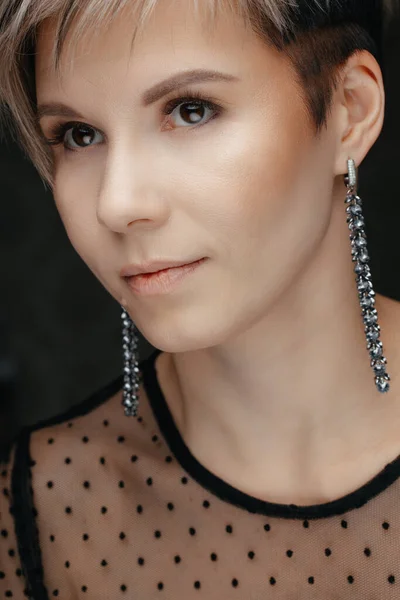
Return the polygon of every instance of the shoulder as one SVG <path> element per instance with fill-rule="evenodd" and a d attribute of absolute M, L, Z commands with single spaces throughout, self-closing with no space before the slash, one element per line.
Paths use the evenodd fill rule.
<path fill-rule="evenodd" d="M 80 458 L 79 462 L 75 461 L 74 468 L 69 470 L 76 475 L 78 465 L 84 463 L 84 457 L 103 444 L 104 440 L 103 431 L 115 404 L 120 400 L 122 393 L 123 378 L 121 375 L 69 409 L 50 418 L 35 424 L 29 431 L 29 457 L 31 466 L 34 470 L 35 484 L 39 486 L 46 482 L 50 481 L 49 477 L 59 469 L 61 464 L 72 465 L 72 455 Z"/>
<path fill-rule="evenodd" d="M 18 597 L 23 597 L 22 571 L 37 579 L 34 572 L 42 557 L 47 565 L 52 565 L 53 555 L 51 541 L 64 518 L 68 516 L 67 509 L 78 495 L 77 488 L 93 469 L 93 458 L 100 455 L 103 441 L 99 424 L 107 418 L 102 416 L 109 413 L 113 404 L 120 401 L 123 377 L 119 377 L 67 410 L 32 426 L 26 426 L 16 435 L 0 458 L 0 596 L 10 592 Z M 80 525 L 76 518 L 68 522 L 71 531 Z M 90 513 L 90 505 L 85 512 Z M 76 501 L 73 509 L 78 508 Z"/>
<path fill-rule="evenodd" d="M 35 479 L 48 476 L 58 465 L 62 458 L 89 441 L 89 435 L 99 431 L 98 423 L 110 410 L 109 406 L 120 399 L 122 393 L 123 377 L 122 374 L 68 409 L 48 418 L 37 422 L 33 425 L 23 427 L 14 437 L 0 455 L 0 467 L 4 479 L 7 472 L 8 482 L 10 487 L 26 475 L 31 476 L 30 470 L 35 468 Z"/>
<path fill-rule="evenodd" d="M 105 421 L 112 405 L 119 400 L 122 393 L 122 376 L 119 376 L 78 403 L 52 417 L 40 421 L 30 426 L 25 426 L 13 439 L 0 460 L 0 467 L 3 479 L 7 478 L 7 490 L 2 492 L 15 507 L 14 521 L 17 526 L 19 521 L 24 521 L 28 513 L 48 500 L 43 490 L 52 490 L 53 505 L 65 492 L 65 486 L 74 486 L 74 480 L 80 477 L 80 472 L 84 469 L 91 454 L 97 455 L 104 441 L 100 424 Z M 51 517 L 51 503 L 46 506 L 47 518 Z M 62 482 L 59 476 L 63 466 L 68 467 L 63 472 Z M 54 485 L 57 480 L 59 485 Z"/>

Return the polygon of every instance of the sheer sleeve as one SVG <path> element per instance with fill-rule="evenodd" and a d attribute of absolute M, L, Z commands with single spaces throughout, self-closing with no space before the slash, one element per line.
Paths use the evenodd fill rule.
<path fill-rule="evenodd" d="M 120 403 L 119 395 L 112 396 L 122 381 L 118 380 L 61 415 L 23 429 L 13 441 L 7 457 L 0 457 L 0 598 L 44 600 L 58 596 L 70 600 L 80 598 L 82 593 L 102 598 L 110 569 L 97 570 L 106 563 L 101 555 L 98 566 L 92 564 L 96 554 L 110 548 L 105 499 L 109 506 L 118 499 L 115 493 L 114 480 L 120 468 L 115 454 L 115 442 L 104 435 L 109 430 L 116 439 L 119 432 L 112 427 L 107 400 L 113 404 Z M 118 539 L 122 545 L 123 538 L 121 533 Z M 123 514 L 116 517 L 123 519 Z"/>
<path fill-rule="evenodd" d="M 46 429 L 35 431 L 28 427 L 23 429 L 12 445 L 9 459 L 1 464 L 2 493 L 0 499 L 0 597 L 36 600 L 49 600 L 47 583 L 59 574 L 54 571 L 54 553 L 51 546 L 55 535 L 47 535 L 47 532 L 56 528 L 55 524 L 58 514 L 57 510 L 62 504 L 61 498 L 62 490 L 56 490 L 50 503 L 44 501 L 45 497 L 42 493 L 42 488 L 50 486 L 50 480 L 57 469 L 58 453 L 54 454 L 47 451 L 52 439 Z M 63 581 L 63 591 L 69 599 L 75 597 L 68 588 L 68 576 Z M 63 530 L 64 538 L 68 536 L 68 530 Z M 52 595 L 57 596 L 59 591 L 54 589 Z"/>
<path fill-rule="evenodd" d="M 14 598 L 19 600 L 29 596 L 21 562 L 14 519 L 13 484 L 13 476 L 17 446 L 16 442 L 11 448 L 7 459 L 4 457 L 0 463 L 0 485 L 1 489 L 0 498 L 0 598 Z"/>

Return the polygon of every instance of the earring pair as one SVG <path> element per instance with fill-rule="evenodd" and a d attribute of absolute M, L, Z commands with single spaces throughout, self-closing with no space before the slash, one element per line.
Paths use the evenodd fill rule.
<path fill-rule="evenodd" d="M 390 377 L 386 371 L 387 360 L 383 354 L 383 345 L 380 339 L 380 327 L 378 323 L 378 314 L 375 305 L 375 292 L 372 285 L 366 234 L 364 228 L 365 223 L 362 211 L 362 199 L 357 195 L 358 179 L 356 166 L 353 159 L 347 159 L 347 172 L 344 176 L 344 182 L 347 188 L 345 203 L 346 204 L 347 222 L 350 232 L 351 251 L 357 287 L 367 344 L 376 387 L 380 393 L 388 392 L 390 388 Z M 139 397 L 140 375 L 138 349 L 138 335 L 134 324 L 124 307 L 122 307 L 122 341 L 124 364 L 123 403 L 125 416 L 138 416 Z"/>

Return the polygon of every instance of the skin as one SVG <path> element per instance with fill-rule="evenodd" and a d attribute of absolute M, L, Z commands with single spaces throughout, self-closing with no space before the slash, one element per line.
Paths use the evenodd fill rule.
<path fill-rule="evenodd" d="M 191 452 L 210 470 L 243 491 L 274 502 L 305 504 L 329 501 L 360 486 L 399 454 L 399 303 L 377 294 L 376 305 L 392 388 L 384 397 L 376 390 L 366 346 L 351 257 L 344 202 L 346 191 L 343 181 L 349 156 L 359 166 L 381 132 L 384 115 L 384 92 L 380 67 L 368 52 L 359 53 L 347 60 L 326 129 L 316 138 L 290 64 L 282 55 L 265 45 L 233 15 L 228 15 L 206 30 L 185 0 L 177 0 L 173 12 L 163 1 L 130 52 L 131 17 L 123 13 L 107 31 L 86 46 L 83 39 L 77 47 L 74 67 L 69 70 L 68 47 L 63 55 L 61 83 L 48 68 L 54 23 L 48 19 L 39 29 L 36 63 L 38 104 L 62 101 L 80 114 L 79 120 L 95 129 L 86 143 L 82 135 L 67 135 L 68 143 L 82 143 L 77 152 L 68 152 L 62 145 L 53 148 L 55 164 L 54 198 L 72 245 L 102 284 L 128 312 L 147 341 L 163 351 L 156 363 L 159 381 L 179 429 Z M 168 99 L 179 97 L 180 89 L 146 108 L 141 105 L 141 95 L 148 87 L 181 70 L 201 67 L 217 69 L 238 77 L 238 81 L 197 83 L 188 87 L 214 99 L 224 110 L 212 120 L 213 110 L 200 110 L 201 125 L 192 125 L 179 106 L 167 117 L 160 111 Z M 118 273 L 125 264 L 160 258 L 193 259 L 208 256 L 207 262 L 171 293 L 145 297 L 133 293 Z M 47 139 L 54 124 L 72 119 L 48 115 L 39 122 Z"/>

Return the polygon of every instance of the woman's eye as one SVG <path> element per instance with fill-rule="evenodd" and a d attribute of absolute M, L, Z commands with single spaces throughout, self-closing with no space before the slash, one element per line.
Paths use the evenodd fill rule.
<path fill-rule="evenodd" d="M 51 133 L 53 137 L 50 139 L 46 139 L 47 144 L 51 146 L 57 146 L 63 144 L 66 150 L 75 151 L 86 148 L 91 145 L 91 140 L 96 139 L 97 130 L 83 123 L 77 123 L 69 122 L 67 123 L 56 124 Z"/>
<path fill-rule="evenodd" d="M 95 140 L 98 133 L 95 129 L 85 125 L 77 125 L 65 130 L 63 135 L 64 143 L 71 149 L 76 149 L 85 148 L 96 143 Z"/>
<path fill-rule="evenodd" d="M 177 120 L 177 126 L 194 125 L 198 124 L 205 120 L 206 122 L 210 119 L 205 117 L 210 112 L 212 117 L 218 108 L 211 103 L 204 101 L 197 101 L 195 102 L 185 102 L 178 105 L 171 111 L 168 113 L 171 117 L 175 115 L 175 119 Z"/>

